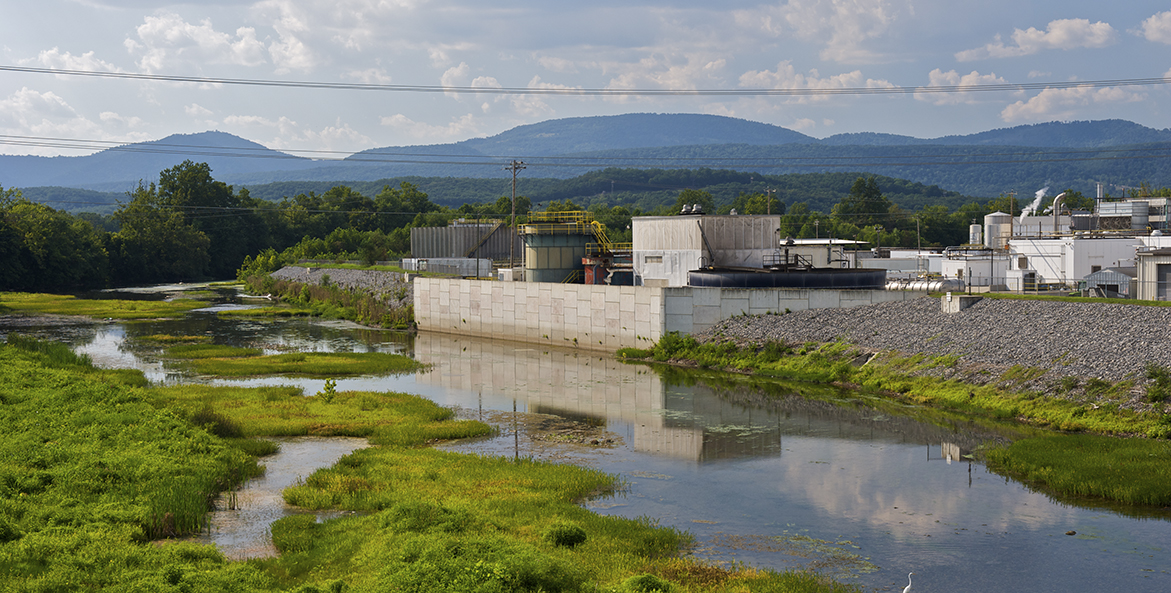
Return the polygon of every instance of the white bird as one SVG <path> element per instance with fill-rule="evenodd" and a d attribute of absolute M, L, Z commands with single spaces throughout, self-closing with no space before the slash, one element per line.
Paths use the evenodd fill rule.
<path fill-rule="evenodd" d="M 911 593 L 912 590 L 911 577 L 914 573 L 912 571 L 908 576 L 908 585 L 904 588 L 903 593 Z"/>

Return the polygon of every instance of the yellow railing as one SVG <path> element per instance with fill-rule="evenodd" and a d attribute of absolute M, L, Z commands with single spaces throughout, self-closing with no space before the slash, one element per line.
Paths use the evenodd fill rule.
<path fill-rule="evenodd" d="M 528 222 L 521 226 L 521 234 L 593 234 L 601 247 L 598 253 L 609 253 L 617 249 L 623 249 L 610 241 L 605 230 L 605 225 L 594 219 L 591 213 L 584 211 L 563 211 L 561 212 L 540 212 L 530 213 Z"/>
<path fill-rule="evenodd" d="M 577 283 L 582 280 L 583 275 L 581 270 L 575 269 L 564 279 L 560 282 L 564 284 L 573 283 Z"/>

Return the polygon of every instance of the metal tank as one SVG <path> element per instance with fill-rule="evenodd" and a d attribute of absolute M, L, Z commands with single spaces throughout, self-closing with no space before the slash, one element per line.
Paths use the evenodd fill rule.
<path fill-rule="evenodd" d="M 1012 232 L 1012 216 L 1002 212 L 995 212 L 989 214 L 984 217 L 984 223 L 985 233 L 983 245 L 988 248 L 993 249 L 1005 249 Z"/>

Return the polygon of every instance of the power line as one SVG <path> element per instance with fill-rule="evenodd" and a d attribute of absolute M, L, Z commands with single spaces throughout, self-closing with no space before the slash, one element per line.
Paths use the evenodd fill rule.
<path fill-rule="evenodd" d="M 549 88 L 379 84 L 188 76 L 106 71 L 79 70 L 0 65 L 0 71 L 30 74 L 180 83 L 267 87 L 392 92 L 510 95 L 612 96 L 799 96 L 942 94 L 982 92 L 1010 92 L 1051 89 L 1151 86 L 1171 84 L 1171 78 L 1161 77 L 1075 81 L 954 85 L 819 88 L 648 89 L 644 88 L 628 89 L 579 87 L 573 88 Z"/>

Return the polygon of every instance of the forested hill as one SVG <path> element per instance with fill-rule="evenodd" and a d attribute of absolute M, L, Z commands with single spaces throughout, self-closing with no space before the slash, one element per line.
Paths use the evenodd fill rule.
<path fill-rule="evenodd" d="M 253 187 L 278 182 L 310 182 L 332 184 L 375 183 L 386 178 L 437 177 L 508 179 L 502 165 L 515 158 L 526 161 L 523 177 L 572 179 L 590 171 L 615 167 L 632 168 L 728 169 L 759 175 L 850 171 L 899 178 L 963 194 L 991 198 L 1006 192 L 1030 193 L 1044 186 L 1071 188 L 1092 196 L 1100 182 L 1114 195 L 1143 183 L 1171 187 L 1171 166 L 1165 157 L 1171 148 L 1171 130 L 1157 130 L 1126 121 L 1055 122 L 993 130 L 970 135 L 923 139 L 879 133 L 845 134 L 820 140 L 777 126 L 722 116 L 687 114 L 631 114 L 559 119 L 518 127 L 494 136 L 449 144 L 381 148 L 361 152 L 342 160 L 313 160 L 292 156 L 222 132 L 172 136 L 160 141 L 118 147 L 81 157 L 39 157 L 0 155 L 0 186 L 25 189 L 51 186 L 92 189 L 122 195 L 140 182 L 155 182 L 159 171 L 188 159 L 209 164 L 216 178 L 232 185 Z"/>

